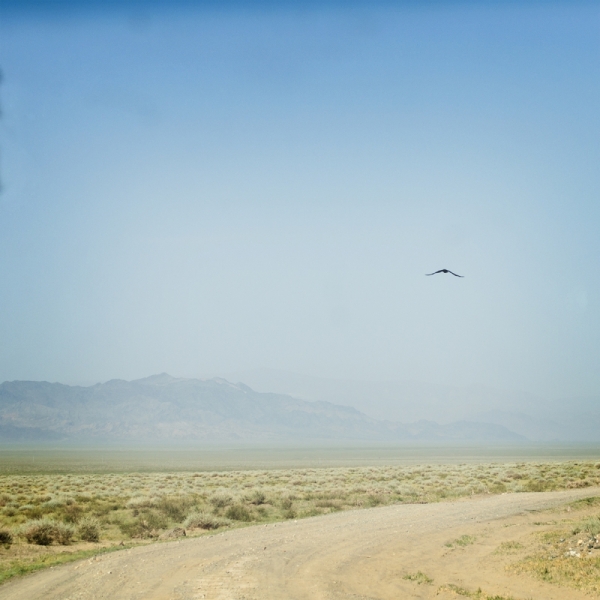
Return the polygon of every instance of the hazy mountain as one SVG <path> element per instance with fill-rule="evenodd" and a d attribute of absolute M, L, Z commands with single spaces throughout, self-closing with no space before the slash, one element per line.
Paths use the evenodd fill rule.
<path fill-rule="evenodd" d="M 481 386 L 474 386 L 462 388 L 411 381 L 372 382 L 319 378 L 271 369 L 259 369 L 227 375 L 244 381 L 254 389 L 261 391 L 267 390 L 277 393 L 287 394 L 309 401 L 325 400 L 353 407 L 374 419 L 402 422 L 431 421 L 446 425 L 460 421 L 484 423 L 502 426 L 533 441 L 567 441 L 571 442 L 600 441 L 600 397 L 547 400 L 525 392 L 492 389 Z"/>
<path fill-rule="evenodd" d="M 65 385 L 57 383 L 17 381 L 0 384 L 0 441 L 57 439 L 95 441 L 197 442 L 206 443 L 239 441 L 300 440 L 355 440 L 386 441 L 435 440 L 521 441 L 525 438 L 501 425 L 463 422 L 441 425 L 431 421 L 406 424 L 374 419 L 353 408 L 324 401 L 307 401 L 283 394 L 257 392 L 242 383 L 234 384 L 219 378 L 207 380 L 179 379 L 163 374 L 135 381 L 113 380 L 87 387 Z"/>

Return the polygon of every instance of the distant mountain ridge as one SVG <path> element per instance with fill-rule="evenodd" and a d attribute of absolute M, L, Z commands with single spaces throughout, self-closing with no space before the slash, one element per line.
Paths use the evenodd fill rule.
<path fill-rule="evenodd" d="M 447 440 L 519 442 L 526 439 L 501 425 L 464 421 L 442 425 L 428 420 L 409 424 L 373 419 L 354 408 L 324 401 L 306 401 L 284 394 L 257 392 L 242 383 L 234 384 L 220 378 L 206 380 L 177 378 L 163 373 L 135 381 L 113 380 L 87 387 L 44 382 L 22 381 L 6 382 L 0 385 L 0 442 L 68 440 L 76 441 L 175 442 L 215 443 L 222 442 L 263 442 L 288 440 L 439 441 Z"/>
<path fill-rule="evenodd" d="M 256 369 L 224 376 L 242 380 L 258 391 L 268 390 L 311 401 L 327 399 L 333 402 L 354 407 L 374 419 L 407 422 L 415 422 L 433 420 L 443 425 L 450 425 L 458 421 L 476 422 L 502 426 L 534 442 L 557 442 L 580 443 L 600 442 L 600 396 L 547 399 L 526 392 L 477 386 L 457 387 L 409 380 L 387 381 L 363 381 L 328 379 L 273 369 Z"/>

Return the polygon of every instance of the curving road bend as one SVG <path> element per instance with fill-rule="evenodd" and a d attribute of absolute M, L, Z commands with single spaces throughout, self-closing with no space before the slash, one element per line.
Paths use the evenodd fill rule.
<path fill-rule="evenodd" d="M 402 578 L 407 569 L 428 571 L 443 557 L 443 541 L 455 535 L 530 511 L 550 508 L 578 498 L 600 494 L 600 489 L 589 489 L 560 492 L 510 494 L 443 503 L 415 505 L 399 505 L 337 513 L 295 521 L 244 528 L 213 535 L 123 550 L 36 573 L 0 586 L 0 598 L 15 600 L 197 600 L 308 600 L 343 599 L 361 600 L 444 597 L 435 586 L 418 586 Z M 553 597 L 548 590 L 531 588 L 528 597 Z M 448 578 L 461 576 L 449 562 L 442 576 Z M 579 598 L 575 591 L 569 598 Z"/>

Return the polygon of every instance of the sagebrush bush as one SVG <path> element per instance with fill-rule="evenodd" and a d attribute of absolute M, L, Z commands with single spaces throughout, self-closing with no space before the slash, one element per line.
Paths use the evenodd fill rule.
<path fill-rule="evenodd" d="M 70 503 L 63 506 L 64 521 L 68 523 L 77 523 L 81 517 L 83 513 L 83 509 L 79 505 L 75 503 Z"/>
<path fill-rule="evenodd" d="M 231 504 L 233 501 L 232 497 L 228 494 L 220 492 L 222 493 L 215 493 L 210 499 L 210 503 L 217 508 L 223 508 Z"/>
<path fill-rule="evenodd" d="M 292 500 L 291 498 L 286 496 L 287 497 L 282 498 L 280 502 L 280 505 L 282 509 L 286 510 L 290 510 L 293 504 Z"/>
<path fill-rule="evenodd" d="M 177 522 L 181 522 L 185 517 L 194 502 L 191 498 L 183 497 L 163 497 L 156 505 L 158 509 L 171 519 Z"/>
<path fill-rule="evenodd" d="M 153 497 L 141 496 L 132 497 L 127 503 L 125 507 L 135 509 L 152 508 L 156 506 L 158 499 Z"/>
<path fill-rule="evenodd" d="M 56 523 L 48 519 L 40 519 L 26 523 L 22 529 L 22 534 L 29 543 L 40 545 L 51 545 L 56 538 L 57 534 L 57 530 Z"/>
<path fill-rule="evenodd" d="M 247 508 L 242 504 L 234 504 L 229 506 L 225 514 L 227 518 L 232 520 L 248 522 L 252 520 L 252 516 Z"/>
<path fill-rule="evenodd" d="M 90 517 L 86 517 L 80 520 L 77 530 L 77 533 L 80 539 L 84 541 L 93 542 L 98 542 L 100 539 L 100 525 L 97 519 Z"/>
<path fill-rule="evenodd" d="M 0 529 L 0 544 L 5 546 L 3 547 L 8 548 L 13 543 L 13 538 L 12 533 L 8 530 L 4 529 Z"/>
<path fill-rule="evenodd" d="M 255 505 L 261 505 L 265 503 L 266 501 L 266 497 L 265 493 L 260 490 L 254 490 L 249 496 L 248 498 L 249 502 Z"/>
<path fill-rule="evenodd" d="M 293 507 L 289 507 L 291 508 L 285 510 L 282 512 L 282 516 L 286 519 L 294 519 L 297 517 L 297 513 Z"/>
<path fill-rule="evenodd" d="M 74 535 L 75 531 L 72 525 L 61 523 L 56 523 L 55 528 L 55 536 L 54 538 L 56 542 L 62 545 L 66 545 L 70 544 Z"/>
<path fill-rule="evenodd" d="M 132 521 L 123 522 L 119 522 L 118 525 L 122 532 L 133 538 L 153 538 L 158 537 L 160 531 L 164 529 L 168 526 L 168 521 L 163 515 L 153 510 L 146 510 L 138 515 L 138 517 Z"/>
<path fill-rule="evenodd" d="M 193 529 L 196 528 L 208 530 L 215 529 L 229 525 L 230 521 L 228 519 L 216 516 L 206 511 L 201 511 L 199 512 L 195 512 L 189 515 L 185 520 L 183 524 L 185 528 Z"/>

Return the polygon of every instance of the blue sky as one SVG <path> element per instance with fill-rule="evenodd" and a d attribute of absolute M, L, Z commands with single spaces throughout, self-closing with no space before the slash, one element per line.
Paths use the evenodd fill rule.
<path fill-rule="evenodd" d="M 600 394 L 600 193 L 600 11 L 595 3 L 320 3 L 127 4 L 71 3 L 44 6 L 6 3 L 0 7 L 1 133 L 0 258 L 0 380 L 43 379 L 76 384 L 160 373 L 199 377 L 263 367 L 337 378 L 418 380 L 456 385 L 488 385 L 552 396 Z M 465 279 L 423 275 L 444 266 L 465 275 Z"/>

